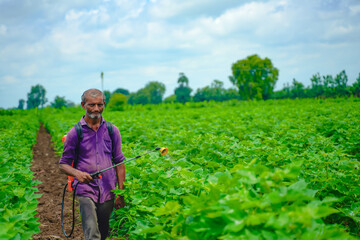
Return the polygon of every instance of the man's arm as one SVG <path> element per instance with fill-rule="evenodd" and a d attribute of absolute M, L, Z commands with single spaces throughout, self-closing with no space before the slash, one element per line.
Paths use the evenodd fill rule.
<path fill-rule="evenodd" d="M 72 176 L 76 177 L 79 181 L 80 182 L 84 183 L 88 183 L 92 181 L 93 181 L 93 179 L 90 175 L 89 173 L 83 172 L 74 168 L 71 166 L 67 164 L 59 164 L 59 167 L 62 172 L 70 176 Z"/>
<path fill-rule="evenodd" d="M 120 189 L 124 189 L 125 173 L 125 165 L 123 164 L 120 165 L 115 167 L 117 180 L 118 184 L 118 188 Z M 115 201 L 115 207 L 116 209 L 123 208 L 125 205 L 124 197 L 119 195 L 118 195 Z"/>
<path fill-rule="evenodd" d="M 124 189 L 125 173 L 125 165 L 123 164 L 120 165 L 115 167 L 117 179 L 118 185 L 118 189 Z"/>

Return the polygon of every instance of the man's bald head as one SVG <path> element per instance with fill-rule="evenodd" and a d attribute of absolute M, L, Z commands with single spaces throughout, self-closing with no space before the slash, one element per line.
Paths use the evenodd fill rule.
<path fill-rule="evenodd" d="M 96 97 L 101 96 L 104 102 L 105 98 L 105 97 L 103 93 L 103 92 L 97 89 L 93 88 L 94 89 L 89 89 L 84 92 L 81 97 L 82 104 L 86 102 L 86 98 L 90 96 L 91 97 Z"/>

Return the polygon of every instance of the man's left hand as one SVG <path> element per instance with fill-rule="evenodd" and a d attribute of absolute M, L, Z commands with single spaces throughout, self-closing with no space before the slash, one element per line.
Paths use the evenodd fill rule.
<path fill-rule="evenodd" d="M 125 204 L 124 197 L 119 195 L 119 196 L 116 197 L 115 204 L 115 209 L 117 209 L 125 207 Z"/>

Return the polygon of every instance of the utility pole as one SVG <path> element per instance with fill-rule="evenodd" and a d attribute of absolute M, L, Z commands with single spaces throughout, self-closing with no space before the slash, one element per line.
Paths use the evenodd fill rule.
<path fill-rule="evenodd" d="M 104 74 L 102 71 L 100 77 L 101 75 L 101 85 L 102 89 L 101 89 L 103 93 L 104 91 L 103 80 Z"/>

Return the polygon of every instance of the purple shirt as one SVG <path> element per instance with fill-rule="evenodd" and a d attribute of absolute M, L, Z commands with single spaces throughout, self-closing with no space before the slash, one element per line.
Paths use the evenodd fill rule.
<path fill-rule="evenodd" d="M 120 133 L 117 127 L 113 125 L 113 141 L 112 141 L 105 123 L 105 120 L 102 119 L 101 125 L 97 131 L 95 131 L 89 127 L 83 117 L 80 121 L 82 126 L 83 134 L 83 138 L 79 146 L 79 153 L 77 165 L 77 169 L 84 172 L 93 173 L 111 166 L 118 163 L 122 162 L 125 158 L 122 152 L 121 143 L 121 138 Z M 89 197 L 96 203 L 102 203 L 106 201 L 114 199 L 114 193 L 110 192 L 112 190 L 116 188 L 117 180 L 115 170 L 114 168 L 101 173 L 102 179 L 96 179 L 88 184 L 79 183 L 76 190 L 77 196 Z M 59 164 L 67 164 L 71 166 L 73 161 L 76 157 L 76 153 L 75 149 L 78 142 L 77 132 L 74 126 L 68 133 L 65 141 L 62 155 Z M 75 177 L 74 185 L 78 182 Z"/>

